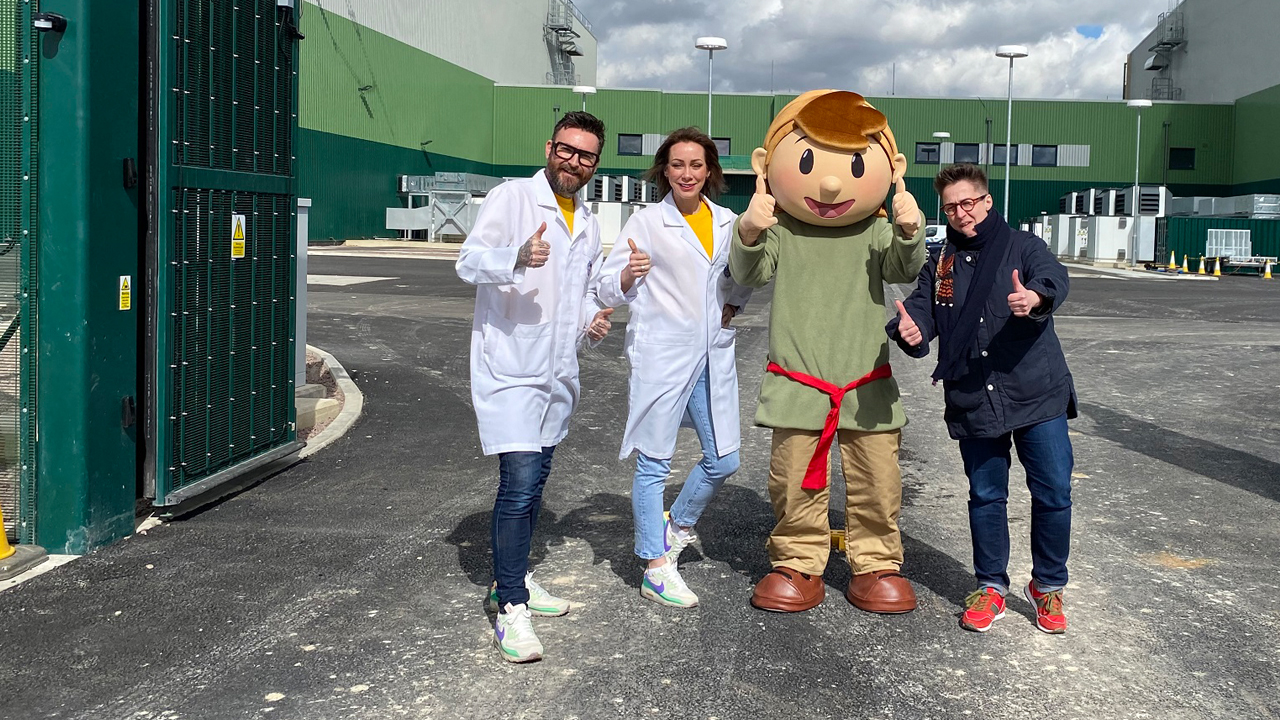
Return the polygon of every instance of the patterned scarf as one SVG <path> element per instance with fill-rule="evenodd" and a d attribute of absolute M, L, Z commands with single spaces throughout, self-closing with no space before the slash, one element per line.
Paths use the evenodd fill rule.
<path fill-rule="evenodd" d="M 935 293 L 935 325 L 939 340 L 939 361 L 932 375 L 934 380 L 958 380 L 967 370 L 967 362 L 984 308 L 995 286 L 998 272 L 1011 245 L 1011 228 L 998 213 L 993 211 L 975 227 L 976 236 L 969 239 L 948 225 L 947 232 L 948 241 L 939 260 Z M 975 252 L 978 256 L 976 266 L 965 288 L 966 296 L 959 307 L 955 307 L 954 260 L 956 251 Z"/>

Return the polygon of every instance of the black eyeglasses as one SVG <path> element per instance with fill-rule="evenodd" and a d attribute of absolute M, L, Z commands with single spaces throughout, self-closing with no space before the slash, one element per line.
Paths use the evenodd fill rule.
<path fill-rule="evenodd" d="M 598 163 L 600 157 L 598 153 L 589 152 L 575 147 L 562 142 L 553 142 L 552 150 L 556 157 L 562 160 L 570 160 L 576 155 L 578 158 L 579 164 L 585 167 L 595 167 Z"/>
<path fill-rule="evenodd" d="M 948 203 L 941 206 L 941 210 L 946 216 L 950 217 L 955 215 L 958 209 L 964 210 L 966 213 L 972 211 L 976 204 L 990 196 L 987 194 L 978 197 L 967 199 L 954 203 Z"/>

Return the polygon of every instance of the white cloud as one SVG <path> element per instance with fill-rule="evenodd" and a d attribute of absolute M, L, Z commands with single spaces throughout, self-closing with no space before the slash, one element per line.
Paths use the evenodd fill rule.
<path fill-rule="evenodd" d="M 641 87 L 674 90 L 705 90 L 707 54 L 692 47 L 697 35 L 721 35 L 729 41 L 730 49 L 716 54 L 715 90 L 737 92 L 798 91 L 820 87 L 844 88 L 872 95 L 948 96 L 1005 95 L 1008 63 L 994 56 L 996 45 L 1027 44 L 1031 55 L 1015 64 L 1015 95 L 1025 97 L 1102 99 L 1121 95 L 1125 56 L 1151 29 L 1172 0 L 880 0 L 649 0 L 574 0 L 593 25 L 599 44 L 599 84 L 606 87 Z M 1089 38 L 1075 29 L 1079 26 L 1101 26 L 1100 36 Z"/>

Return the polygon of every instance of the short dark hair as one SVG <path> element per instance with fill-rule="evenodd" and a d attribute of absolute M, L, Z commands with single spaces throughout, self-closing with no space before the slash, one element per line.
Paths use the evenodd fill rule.
<path fill-rule="evenodd" d="M 714 200 L 727 188 L 719 159 L 718 150 L 714 140 L 696 127 L 686 127 L 674 131 L 668 135 L 655 154 L 653 164 L 643 175 L 644 180 L 655 183 L 658 187 L 660 197 L 665 197 L 672 189 L 665 172 L 671 149 L 677 143 L 688 142 L 700 145 L 704 150 L 708 173 L 703 190 L 708 197 Z"/>
<path fill-rule="evenodd" d="M 984 171 L 976 165 L 968 163 L 961 163 L 948 166 L 940 171 L 934 179 L 934 188 L 940 195 L 946 187 L 964 181 L 972 183 L 984 192 L 989 191 L 988 178 Z"/>
<path fill-rule="evenodd" d="M 555 124 L 551 138 L 554 141 L 559 132 L 563 129 L 575 129 L 584 131 L 595 135 L 599 142 L 599 153 L 603 154 L 606 129 L 604 123 L 592 114 L 581 111 L 572 111 L 567 113 Z"/>

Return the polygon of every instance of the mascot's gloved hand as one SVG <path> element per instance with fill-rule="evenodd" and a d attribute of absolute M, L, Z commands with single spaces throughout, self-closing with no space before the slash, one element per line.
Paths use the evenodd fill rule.
<path fill-rule="evenodd" d="M 753 246 L 757 241 L 761 233 L 777 224 L 778 220 L 775 214 L 776 200 L 768 191 L 765 177 L 757 175 L 756 189 L 745 212 L 741 216 L 739 222 L 739 233 L 742 243 L 747 246 Z"/>
<path fill-rule="evenodd" d="M 900 178 L 895 183 L 895 192 L 892 204 L 894 221 L 907 238 L 912 238 L 919 231 L 922 215 L 915 198 L 907 191 L 904 179 Z"/>

